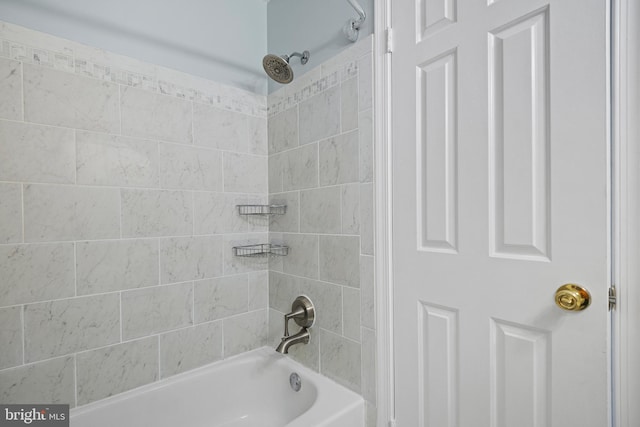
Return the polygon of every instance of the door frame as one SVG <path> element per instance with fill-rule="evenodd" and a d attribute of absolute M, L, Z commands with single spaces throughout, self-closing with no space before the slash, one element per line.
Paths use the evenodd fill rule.
<path fill-rule="evenodd" d="M 640 242 L 640 145 L 640 81 L 640 3 L 634 0 L 611 0 L 611 55 L 610 86 L 611 110 L 610 118 L 612 153 L 611 164 L 612 204 L 610 241 L 613 253 L 612 280 L 617 289 L 617 306 L 611 318 L 612 338 L 611 359 L 612 367 L 613 427 L 632 427 L 640 425 L 640 409 L 636 403 L 640 400 L 640 311 Z M 376 337 L 377 427 L 395 427 L 395 410 L 393 343 L 393 302 L 392 203 L 391 84 L 391 0 L 374 0 L 374 94 L 375 210 L 375 251 Z"/>

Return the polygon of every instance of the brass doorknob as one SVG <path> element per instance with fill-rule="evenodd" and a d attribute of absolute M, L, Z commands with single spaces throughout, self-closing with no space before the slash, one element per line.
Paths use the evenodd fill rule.
<path fill-rule="evenodd" d="M 591 296 L 588 290 L 576 284 L 565 284 L 558 288 L 555 294 L 555 301 L 557 306 L 565 310 L 572 311 L 580 311 L 585 309 L 591 304 Z"/>

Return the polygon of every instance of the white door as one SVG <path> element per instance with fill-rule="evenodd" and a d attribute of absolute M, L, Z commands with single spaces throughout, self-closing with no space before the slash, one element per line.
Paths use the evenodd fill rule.
<path fill-rule="evenodd" d="M 393 0 L 392 107 L 395 406 L 398 427 L 606 427 L 608 423 L 608 290 L 607 0 Z M 554 304 L 555 291 L 565 283 L 577 283 L 590 291 L 593 303 L 583 311 L 566 311 Z"/>

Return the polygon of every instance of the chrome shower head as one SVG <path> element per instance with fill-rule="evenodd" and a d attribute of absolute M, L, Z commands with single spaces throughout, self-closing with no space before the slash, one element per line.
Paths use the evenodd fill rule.
<path fill-rule="evenodd" d="M 309 51 L 304 51 L 302 54 L 295 52 L 290 55 L 279 56 L 272 54 L 267 54 L 263 59 L 263 67 L 268 76 L 275 81 L 282 84 L 287 84 L 291 82 L 294 76 L 293 71 L 289 63 L 291 57 L 296 56 L 301 57 L 301 64 L 304 65 L 308 62 L 310 55 Z"/>

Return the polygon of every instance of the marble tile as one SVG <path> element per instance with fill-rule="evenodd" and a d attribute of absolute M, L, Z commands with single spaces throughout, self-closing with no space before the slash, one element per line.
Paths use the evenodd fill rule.
<path fill-rule="evenodd" d="M 361 254 L 374 255 L 375 236 L 374 211 L 374 190 L 372 182 L 366 184 L 362 184 L 360 190 L 360 210 L 361 226 L 360 230 L 361 234 Z"/>
<path fill-rule="evenodd" d="M 278 311 L 281 313 L 289 313 L 293 302 L 298 295 L 300 295 L 300 279 L 279 272 L 269 271 L 269 307 Z"/>
<path fill-rule="evenodd" d="M 192 235 L 193 227 L 192 223 L 193 219 L 192 200 L 191 194 L 183 191 L 127 190 L 122 189 L 121 193 L 122 213 L 122 237 L 148 237 L 169 236 Z"/>
<path fill-rule="evenodd" d="M 360 290 L 344 286 L 343 289 L 343 311 L 342 315 L 343 321 L 343 335 L 354 340 L 359 342 L 361 340 L 360 333 L 360 327 L 361 311 L 360 307 L 361 301 Z"/>
<path fill-rule="evenodd" d="M 269 221 L 269 231 L 282 232 L 299 232 L 299 192 L 289 192 L 285 193 L 270 194 L 269 198 L 269 204 L 286 205 L 286 213 L 283 215 L 271 215 Z"/>
<path fill-rule="evenodd" d="M 77 131 L 76 135 L 77 147 L 77 184 L 114 186 L 125 187 L 145 187 L 149 188 L 158 187 L 159 183 L 158 166 L 158 143 L 152 141 L 90 132 Z"/>
<path fill-rule="evenodd" d="M 231 192 L 254 193 L 267 193 L 268 189 L 268 185 L 267 181 L 268 177 L 268 158 L 265 156 L 259 156 L 226 152 L 223 154 L 224 170 L 224 192 Z"/>
<path fill-rule="evenodd" d="M 174 97 L 126 86 L 121 86 L 120 100 L 122 129 L 123 135 L 188 144 L 192 144 L 192 106 L 191 102 Z"/>
<path fill-rule="evenodd" d="M 25 362 L 32 362 L 117 343 L 120 339 L 120 310 L 118 294 L 113 293 L 102 295 L 67 299 L 26 305 L 24 309 L 25 335 Z"/>
<path fill-rule="evenodd" d="M 160 239 L 160 251 L 161 283 L 173 283 L 221 276 L 223 271 L 223 251 L 224 247 L 222 238 L 218 236 L 184 237 Z"/>
<path fill-rule="evenodd" d="M 121 296 L 122 326 L 122 339 L 127 340 L 187 326 L 193 324 L 192 283 L 183 283 L 174 285 L 159 286 L 137 290 L 124 291 Z"/>
<path fill-rule="evenodd" d="M 342 207 L 341 211 L 342 223 L 342 234 L 359 234 L 360 230 L 360 185 L 356 183 L 354 184 L 348 184 L 341 187 L 342 194 L 341 195 L 341 201 Z"/>
<path fill-rule="evenodd" d="M 120 118 L 118 104 L 118 85 L 110 82 L 80 76 L 44 67 L 27 64 L 23 64 L 24 80 L 24 115 L 25 121 L 43 124 L 112 133 L 120 133 Z"/>
<path fill-rule="evenodd" d="M 39 125 L 14 122 L 0 120 L 0 180 L 30 182 L 55 183 L 75 183 L 75 149 L 74 134 L 72 130 Z"/>
<path fill-rule="evenodd" d="M 222 152 L 215 150 L 205 149 L 174 144 L 160 143 L 159 148 L 160 187 L 172 189 L 222 191 L 223 180 Z"/>
<path fill-rule="evenodd" d="M 279 193 L 283 191 L 284 168 L 287 163 L 287 159 L 288 153 L 281 153 L 279 154 L 271 155 L 268 159 L 268 188 L 270 193 Z M 317 158 L 316 161 L 317 164 Z"/>
<path fill-rule="evenodd" d="M 320 93 L 299 104 L 299 141 L 301 145 L 320 140 L 334 135 L 340 133 L 340 87 L 339 85 Z"/>
<path fill-rule="evenodd" d="M 356 130 L 325 140 L 319 142 L 319 178 L 321 186 L 341 184 L 359 181 L 359 150 L 358 131 Z"/>
<path fill-rule="evenodd" d="M 224 336 L 224 358 L 228 357 L 258 348 L 266 344 L 268 332 L 268 317 L 267 310 L 265 309 L 234 316 L 223 320 Z"/>
<path fill-rule="evenodd" d="M 269 154 L 273 154 L 282 151 L 297 147 L 298 145 L 298 107 L 295 106 L 269 118 L 268 125 L 268 134 Z"/>
<path fill-rule="evenodd" d="M 249 273 L 249 298 L 248 307 L 249 311 L 266 308 L 269 306 L 269 274 L 267 270 Z"/>
<path fill-rule="evenodd" d="M 143 339 L 124 343 L 83 353 L 77 354 L 77 397 L 78 405 L 84 405 L 158 380 L 158 337 L 150 337 Z"/>
<path fill-rule="evenodd" d="M 68 356 L 0 371 L 0 403 L 5 404 L 23 404 L 27 402 L 45 402 L 49 404 L 69 404 L 74 408 L 75 396 L 74 357 Z"/>
<path fill-rule="evenodd" d="M 292 234 L 286 233 L 282 235 L 283 243 L 289 247 L 289 252 L 287 256 L 283 257 L 282 262 L 284 273 L 311 278 L 318 278 L 318 236 L 311 234 Z"/>
<path fill-rule="evenodd" d="M 338 234 L 342 232 L 341 219 L 341 188 L 337 186 L 300 191 L 300 231 L 304 233 L 325 233 Z"/>
<path fill-rule="evenodd" d="M 22 241 L 22 187 L 18 184 L 8 184 L 0 183 L 0 244 L 11 243 L 18 243 Z"/>
<path fill-rule="evenodd" d="M 374 330 L 376 329 L 375 320 L 375 302 L 374 257 L 364 255 L 360 257 L 360 277 L 361 299 L 361 325 Z"/>
<path fill-rule="evenodd" d="M 318 147 L 316 143 L 285 152 L 280 163 L 282 169 L 283 191 L 287 191 L 311 188 L 318 186 Z"/>
<path fill-rule="evenodd" d="M 120 211 L 119 190 L 110 188 L 96 188 L 29 184 L 24 186 L 24 225 L 25 241 L 30 242 L 101 239 L 115 238 L 120 237 Z"/>
<path fill-rule="evenodd" d="M 320 266 L 319 271 L 321 280 L 353 287 L 360 287 L 359 258 L 360 253 L 359 246 L 359 238 L 356 236 L 320 236 L 320 243 L 319 258 Z"/>
<path fill-rule="evenodd" d="M 376 402 L 376 339 L 375 332 L 367 328 L 362 328 L 362 394 L 366 401 L 375 404 Z"/>
<path fill-rule="evenodd" d="M 354 77 L 341 83 L 341 120 L 342 132 L 349 131 L 358 128 L 358 78 Z"/>
<path fill-rule="evenodd" d="M 248 153 L 249 141 L 248 115 L 229 111 L 205 105 L 194 103 L 194 143 L 200 146 L 244 153 Z"/>
<path fill-rule="evenodd" d="M 377 409 L 375 405 L 369 402 L 365 402 L 365 427 L 377 427 Z"/>
<path fill-rule="evenodd" d="M 72 243 L 58 243 L 54 244 L 12 245 L 0 245 L 0 304 L 6 306 L 73 296 L 75 291 L 74 286 L 74 247 Z"/>
<path fill-rule="evenodd" d="M 222 359 L 223 355 L 223 346 L 222 322 L 212 322 L 171 332 L 161 335 L 160 340 L 160 355 L 161 377 L 163 378 L 193 369 L 213 362 Z"/>
<path fill-rule="evenodd" d="M 242 194 L 230 193 L 195 192 L 194 195 L 194 212 L 195 234 L 211 234 L 240 233 L 248 231 L 248 220 L 239 214 L 236 205 L 247 203 L 247 196 Z"/>
<path fill-rule="evenodd" d="M 313 303 L 316 309 L 316 322 L 314 326 L 314 330 L 325 329 L 338 334 L 342 334 L 343 325 L 342 312 L 343 314 L 342 287 L 328 283 L 305 279 L 300 279 L 300 294 L 308 296 Z"/>
<path fill-rule="evenodd" d="M 359 135 L 359 176 L 360 182 L 372 182 L 374 179 L 374 138 L 373 115 L 373 109 L 369 109 L 359 113 L 359 127 L 358 131 Z"/>
<path fill-rule="evenodd" d="M 20 62 L 4 58 L 0 58 L 0 93 L 2 93 L 0 100 L 0 118 L 15 120 L 22 120 L 23 114 L 22 91 L 22 70 Z"/>
<path fill-rule="evenodd" d="M 23 347 L 22 320 L 21 313 L 22 307 L 17 307 L 0 308 L 0 342 L 3 344 L 0 347 L 0 369 L 3 369 L 23 364 Z"/>
<path fill-rule="evenodd" d="M 196 324 L 220 319 L 248 311 L 248 274 L 199 281 L 194 284 L 195 320 Z"/>
<path fill-rule="evenodd" d="M 373 67 L 372 54 L 368 54 L 358 60 L 358 101 L 360 111 L 373 107 Z"/>
<path fill-rule="evenodd" d="M 142 240 L 130 240 L 77 242 L 76 247 L 77 295 L 83 295 L 110 292 L 156 285 L 159 283 L 159 260 L 158 241 L 154 239 L 146 239 Z"/>
<path fill-rule="evenodd" d="M 266 118 L 249 116 L 247 122 L 249 133 L 249 153 L 259 155 L 268 155 L 268 127 Z"/>
<path fill-rule="evenodd" d="M 268 233 L 251 233 L 249 234 L 237 234 L 224 236 L 225 245 L 224 250 L 224 275 L 231 275 L 243 273 L 259 271 L 268 269 L 269 263 L 269 256 L 249 257 L 243 257 L 235 256 L 233 252 L 233 247 L 238 246 L 267 243 L 268 241 Z"/>
<path fill-rule="evenodd" d="M 361 347 L 359 344 L 327 331 L 320 330 L 320 339 L 321 373 L 350 389 L 358 393 L 361 393 Z"/>

